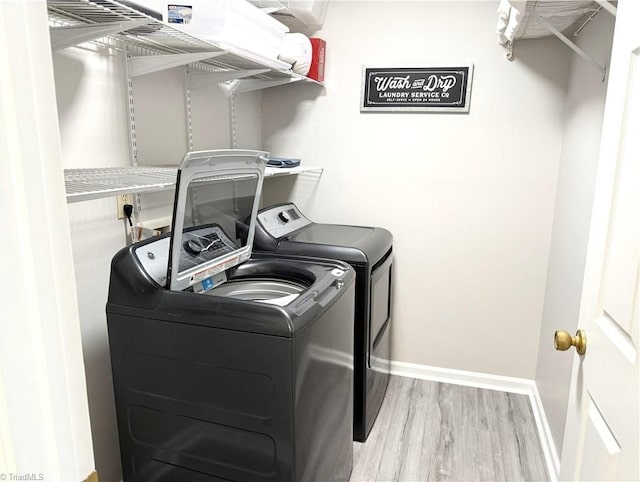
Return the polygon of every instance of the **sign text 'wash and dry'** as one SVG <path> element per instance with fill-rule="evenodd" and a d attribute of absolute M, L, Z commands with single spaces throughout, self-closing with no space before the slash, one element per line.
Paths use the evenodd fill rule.
<path fill-rule="evenodd" d="M 364 72 L 361 111 L 422 111 L 451 112 L 468 112 L 473 65 L 460 67 L 399 68 L 381 68 L 365 67 Z"/>

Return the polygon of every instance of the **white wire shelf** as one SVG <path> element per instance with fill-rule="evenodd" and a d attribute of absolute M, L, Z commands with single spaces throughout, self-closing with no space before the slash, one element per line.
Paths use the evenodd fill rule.
<path fill-rule="evenodd" d="M 515 36 L 515 40 L 531 39 L 554 35 L 543 22 L 540 22 L 541 17 L 559 31 L 568 36 L 576 36 L 584 25 L 602 8 L 595 0 L 560 0 L 552 2 L 543 2 L 528 0 L 526 4 L 526 8 Z"/>
<path fill-rule="evenodd" d="M 289 168 L 267 167 L 265 169 L 265 177 L 276 177 L 290 175 L 301 174 L 301 173 L 314 171 L 321 175 L 324 169 L 320 167 L 304 166 L 296 166 L 298 167 Z"/>
<path fill-rule="evenodd" d="M 609 0 L 559 0 L 551 1 L 527 0 L 524 4 L 524 11 L 514 34 L 513 41 L 501 42 L 507 50 L 506 57 L 510 61 L 513 57 L 514 42 L 518 41 L 549 36 L 555 36 L 585 60 L 592 64 L 601 73 L 602 83 L 606 77 L 606 67 L 597 61 L 593 57 L 576 45 L 573 39 L 603 10 L 615 16 L 617 9 Z M 511 9 L 510 21 L 514 15 Z"/>
<path fill-rule="evenodd" d="M 140 167 L 106 168 L 65 169 L 64 173 L 67 203 L 72 203 L 117 196 L 123 194 L 161 191 L 169 189 L 174 189 L 177 175 L 177 167 Z M 323 169 L 319 167 L 303 166 L 292 168 L 276 168 L 266 167 L 265 172 L 265 177 L 273 177 L 298 174 L 310 171 L 316 171 L 321 175 Z"/>
<path fill-rule="evenodd" d="M 177 169 L 161 167 L 129 167 L 127 168 L 98 168 L 76 169 L 65 169 L 64 173 L 67 202 L 71 203 L 115 196 L 124 194 L 166 190 L 175 186 Z"/>
<path fill-rule="evenodd" d="M 222 43 L 204 40 L 181 31 L 114 0 L 47 0 L 48 13 L 51 26 L 52 45 L 63 48 L 91 40 L 91 35 L 86 29 L 94 29 L 95 33 L 92 39 L 112 38 L 125 43 L 128 51 L 141 58 L 149 58 L 149 53 L 156 55 L 200 54 L 205 57 L 208 52 L 212 57 L 183 62 L 191 64 L 196 70 L 207 72 L 238 72 L 246 85 L 249 81 L 262 80 L 265 87 L 299 81 L 315 84 L 322 84 L 314 80 L 292 72 L 289 64 Z M 252 75 L 245 74 L 252 71 L 261 71 Z"/>

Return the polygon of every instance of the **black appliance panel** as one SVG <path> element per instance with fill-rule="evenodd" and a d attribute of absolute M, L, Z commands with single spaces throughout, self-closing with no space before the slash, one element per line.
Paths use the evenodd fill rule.
<path fill-rule="evenodd" d="M 375 228 L 325 224 L 316 224 L 314 223 L 303 229 L 286 237 L 287 241 L 318 244 L 328 244 L 347 247 L 355 247 L 360 246 L 367 237 L 372 235 Z"/>
<path fill-rule="evenodd" d="M 354 428 L 354 437 L 363 437 L 360 439 L 356 438 L 354 439 L 365 441 L 373 426 L 380 408 L 384 399 L 389 379 L 390 365 L 390 345 L 391 341 L 390 324 L 387 324 L 378 335 L 378 340 L 374 348 L 369 353 L 369 358 L 370 364 L 366 370 L 366 378 L 364 381 L 364 405 L 363 412 Z"/>
<path fill-rule="evenodd" d="M 282 307 L 224 297 L 171 291 L 159 286 L 146 275 L 136 254 L 139 244 L 123 249 L 113 261 L 107 318 L 124 481 L 166 482 L 181 480 L 293 481 L 350 479 L 352 427 L 347 421 L 352 410 L 353 330 L 350 322 L 354 308 L 355 273 L 346 265 L 335 262 L 302 262 L 267 256 L 249 261 L 229 271 L 229 280 L 262 277 L 289 279 L 308 286 L 298 301 Z M 322 278 L 332 282 L 321 290 Z M 140 298 L 156 302 L 139 304 Z M 337 270 L 343 273 L 339 278 L 331 273 Z"/>
<path fill-rule="evenodd" d="M 372 265 L 385 256 L 392 246 L 393 238 L 390 232 L 384 228 L 329 224 L 313 223 L 302 214 L 294 204 L 286 203 L 265 208 L 258 212 L 254 240 L 254 247 L 258 250 L 308 257 L 319 257 L 327 259 L 336 259 L 355 265 Z M 293 209 L 298 215 L 300 219 L 283 222 L 279 214 Z"/>
<path fill-rule="evenodd" d="M 375 267 L 371 275 L 371 287 L 370 304 L 371 308 L 369 320 L 369 341 L 370 355 L 380 341 L 382 333 L 390 321 L 391 315 L 391 283 L 393 255 L 390 252 L 388 257 Z M 371 367 L 371 359 L 369 363 Z"/>
<path fill-rule="evenodd" d="M 390 367 L 391 277 L 393 260 L 392 245 L 393 239 L 391 233 L 383 228 L 313 223 L 302 214 L 294 204 L 286 203 L 265 208 L 258 212 L 253 248 L 278 255 L 292 255 L 299 259 L 312 258 L 336 259 L 351 264 L 356 272 L 356 300 L 354 322 L 354 440 L 365 441 L 376 418 L 386 391 Z M 297 219 L 280 215 L 294 210 Z"/>

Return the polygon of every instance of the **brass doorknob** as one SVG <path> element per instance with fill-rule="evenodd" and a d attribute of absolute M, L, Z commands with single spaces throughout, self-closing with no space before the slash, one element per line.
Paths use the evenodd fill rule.
<path fill-rule="evenodd" d="M 586 351 L 586 333 L 583 329 L 578 329 L 575 336 L 572 337 L 567 331 L 561 330 L 556 331 L 554 335 L 554 346 L 556 350 L 563 351 L 568 350 L 571 346 L 575 346 L 576 350 L 579 355 L 584 355 Z"/>

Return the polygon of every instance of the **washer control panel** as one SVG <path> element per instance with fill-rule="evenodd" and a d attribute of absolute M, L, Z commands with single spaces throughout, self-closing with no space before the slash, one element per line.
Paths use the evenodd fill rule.
<path fill-rule="evenodd" d="M 280 239 L 299 229 L 311 224 L 311 221 L 305 217 L 293 203 L 289 203 L 271 207 L 263 211 L 259 212 L 257 217 L 258 221 L 264 230 L 275 239 Z"/>
<path fill-rule="evenodd" d="M 183 245 L 180 251 L 179 270 L 184 271 L 232 252 L 237 247 L 221 228 L 215 224 L 210 226 L 190 228 L 183 233 Z M 166 236 L 135 248 L 135 255 L 146 273 L 159 285 L 165 286 L 167 281 L 167 273 L 170 244 L 170 237 Z"/>
<path fill-rule="evenodd" d="M 212 226 L 193 228 L 183 231 L 182 242 L 182 249 L 180 250 L 179 271 L 182 272 L 199 266 L 215 259 L 226 255 L 238 248 L 225 232 L 218 225 Z"/>

